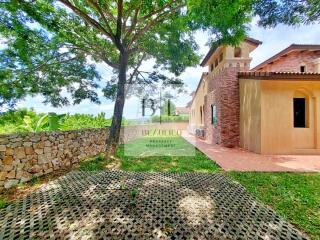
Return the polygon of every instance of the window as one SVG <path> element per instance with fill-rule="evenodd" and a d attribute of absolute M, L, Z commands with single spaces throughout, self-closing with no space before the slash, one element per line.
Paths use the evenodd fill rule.
<path fill-rule="evenodd" d="M 300 72 L 302 73 L 306 72 L 306 67 L 304 66 L 300 66 Z"/>
<path fill-rule="evenodd" d="M 241 57 L 241 48 L 237 47 L 234 49 L 234 57 L 239 58 Z"/>
<path fill-rule="evenodd" d="M 202 106 L 200 106 L 200 121 L 202 124 L 202 119 L 203 115 L 202 117 L 203 113 L 202 110 Z"/>
<path fill-rule="evenodd" d="M 223 53 L 221 53 L 219 57 L 219 62 L 222 62 L 223 58 Z"/>
<path fill-rule="evenodd" d="M 210 66 L 210 71 L 213 71 L 214 67 L 212 63 Z"/>
<path fill-rule="evenodd" d="M 217 67 L 219 63 L 217 58 L 215 61 L 215 67 Z"/>
<path fill-rule="evenodd" d="M 304 98 L 295 98 L 293 100 L 295 101 L 293 102 L 294 108 L 294 127 L 297 128 L 306 128 L 306 99 Z"/>
<path fill-rule="evenodd" d="M 214 104 L 212 105 L 211 106 L 211 122 L 214 127 L 216 126 L 217 122 L 216 109 L 216 105 Z"/>

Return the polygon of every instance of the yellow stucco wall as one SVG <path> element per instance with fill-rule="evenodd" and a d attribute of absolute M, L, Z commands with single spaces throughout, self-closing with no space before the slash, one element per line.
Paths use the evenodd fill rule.
<path fill-rule="evenodd" d="M 240 80 L 240 86 L 239 84 L 240 90 L 240 146 L 251 151 L 255 152 L 260 153 L 261 149 L 261 94 L 260 81 L 252 80 Z"/>
<path fill-rule="evenodd" d="M 190 110 L 189 115 L 189 126 L 192 130 L 193 129 L 205 126 L 204 125 L 204 113 L 201 114 L 203 114 L 203 118 L 201 122 L 201 120 L 200 107 L 204 106 L 204 100 L 205 96 L 207 93 L 207 82 L 206 84 L 207 78 L 208 77 L 204 76 L 194 97 L 193 100 Z"/>
<path fill-rule="evenodd" d="M 320 81 L 274 80 L 248 80 L 240 79 L 240 94 L 242 101 L 240 122 L 241 130 L 241 146 L 247 149 L 258 153 L 267 154 L 320 154 Z M 307 113 L 307 128 L 294 128 L 293 123 L 293 97 L 306 97 L 308 110 Z M 252 103 L 243 102 L 246 99 L 253 101 Z M 260 90 L 260 96 L 256 91 Z M 260 108 L 256 105 L 260 104 Z M 248 92 L 249 90 L 254 92 Z"/>

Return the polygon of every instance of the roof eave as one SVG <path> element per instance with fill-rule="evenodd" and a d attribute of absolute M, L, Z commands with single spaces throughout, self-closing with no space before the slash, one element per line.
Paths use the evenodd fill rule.
<path fill-rule="evenodd" d="M 211 47 L 209 51 L 206 55 L 205 57 L 200 64 L 201 67 L 205 67 L 208 61 L 211 57 L 221 45 L 217 46 L 215 46 Z M 260 41 L 253 38 L 247 37 L 243 40 L 246 42 L 250 42 L 249 43 L 254 45 L 257 46 L 261 45 L 263 43 Z"/>

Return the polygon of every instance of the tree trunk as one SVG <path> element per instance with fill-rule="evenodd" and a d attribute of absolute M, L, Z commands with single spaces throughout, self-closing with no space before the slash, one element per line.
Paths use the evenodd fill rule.
<path fill-rule="evenodd" d="M 114 110 L 111 127 L 110 127 L 109 131 L 109 135 L 106 140 L 106 151 L 105 158 L 108 159 L 114 155 L 117 149 L 118 144 L 119 142 L 121 126 L 123 111 L 125 100 L 125 91 L 126 75 L 128 63 L 128 54 L 125 52 L 120 54 L 120 58 L 119 64 L 120 62 L 118 77 L 117 94 L 115 102 Z"/>

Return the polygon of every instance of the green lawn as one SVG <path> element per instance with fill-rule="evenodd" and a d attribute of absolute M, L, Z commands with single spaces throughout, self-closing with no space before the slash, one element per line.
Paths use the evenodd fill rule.
<path fill-rule="evenodd" d="M 261 201 L 270 206 L 279 214 L 305 232 L 314 239 L 320 239 L 320 174 L 287 173 L 247 173 L 233 172 L 227 174 L 243 185 L 250 192 Z"/>
<path fill-rule="evenodd" d="M 170 140 L 169 145 L 175 145 L 171 148 L 170 146 L 166 147 L 161 147 L 161 142 L 165 138 L 158 137 L 154 138 L 145 138 L 136 140 L 127 145 L 121 145 L 117 152 L 117 156 L 119 159 L 119 168 L 126 171 L 165 172 L 201 172 L 205 173 L 212 172 L 216 172 L 220 170 L 219 166 L 215 164 L 212 160 L 208 159 L 204 154 L 197 150 L 185 140 L 180 137 L 171 137 Z M 93 171 L 94 170 L 101 170 L 111 162 L 106 162 L 100 157 L 92 160 L 82 162 L 80 165 L 80 169 Z M 154 144 L 155 147 L 146 147 L 149 143 Z M 170 156 L 163 156 L 164 153 Z M 159 139 L 160 141 L 160 147 L 159 144 Z"/>

